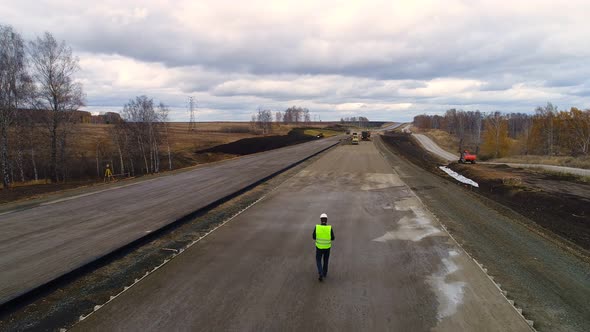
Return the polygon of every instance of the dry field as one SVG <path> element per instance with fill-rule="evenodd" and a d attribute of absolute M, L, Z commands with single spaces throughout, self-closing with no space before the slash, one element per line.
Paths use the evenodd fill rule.
<path fill-rule="evenodd" d="M 510 208 L 533 221 L 542 228 L 544 233 L 555 234 L 585 250 L 590 250 L 590 216 L 588 212 L 588 206 L 590 194 L 590 183 L 584 181 L 576 176 L 562 175 L 528 169 L 511 168 L 505 165 L 462 164 L 452 163 L 449 167 L 479 184 L 479 189 L 471 189 L 478 193 L 502 204 Z M 446 174 L 438 170 L 438 161 L 429 154 L 425 154 L 421 148 L 405 134 L 391 134 L 382 138 L 402 155 L 416 165 L 438 175 L 449 178 Z"/>
<path fill-rule="evenodd" d="M 102 177 L 97 175 L 97 157 L 101 168 L 98 172 L 102 172 L 105 164 L 110 163 L 115 165 L 115 174 L 117 170 L 117 155 L 115 147 L 112 141 L 110 131 L 113 126 L 106 124 L 76 124 L 69 138 L 70 166 L 85 176 L 69 178 L 67 183 L 60 183 L 52 184 L 45 180 L 15 183 L 11 189 L 5 190 L 0 186 L 0 204 L 38 196 L 82 186 L 94 185 L 103 182 Z M 169 138 L 173 163 L 173 168 L 178 169 L 235 157 L 238 155 L 219 152 L 198 152 L 211 148 L 249 138 L 261 138 L 265 136 L 279 136 L 286 135 L 293 129 L 297 127 L 322 128 L 332 123 L 302 124 L 298 125 L 273 124 L 272 132 L 267 135 L 262 135 L 252 130 L 250 122 L 220 122 L 196 123 L 194 130 L 188 131 L 189 123 L 168 123 Z M 162 171 L 166 171 L 168 167 L 166 147 L 161 148 Z M 323 129 L 321 131 L 326 138 L 339 132 Z M 304 134 L 316 136 L 320 131 L 313 129 L 307 129 Z M 44 136 L 38 140 L 47 140 Z"/>
<path fill-rule="evenodd" d="M 590 169 L 590 156 L 570 157 L 572 156 L 548 156 L 526 155 L 520 156 L 513 156 L 497 159 L 493 162 L 513 163 L 534 164 L 540 164 L 571 167 L 576 168 Z"/>

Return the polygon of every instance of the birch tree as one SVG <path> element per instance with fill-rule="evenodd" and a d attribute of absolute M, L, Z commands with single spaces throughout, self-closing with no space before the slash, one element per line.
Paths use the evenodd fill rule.
<path fill-rule="evenodd" d="M 572 142 L 574 149 L 585 155 L 588 155 L 590 146 L 590 110 L 583 111 L 572 106 L 569 115 L 567 119 L 567 128 L 572 138 Z"/>
<path fill-rule="evenodd" d="M 498 158 L 504 156 L 507 151 L 509 147 L 508 136 L 508 128 L 507 121 L 503 119 L 503 118 L 500 112 L 494 112 L 487 117 L 485 122 L 486 130 L 484 140 L 484 144 L 488 151 L 491 150 L 493 151 L 493 157 Z"/>
<path fill-rule="evenodd" d="M 58 165 L 58 153 L 61 153 L 61 162 L 65 159 L 64 152 L 68 129 L 66 123 L 70 121 L 72 113 L 84 105 L 84 97 L 81 84 L 75 82 L 74 75 L 79 71 L 78 58 L 73 56 L 71 48 L 66 45 L 64 41 L 59 42 L 47 31 L 43 36 L 37 38 L 29 44 L 30 57 L 32 65 L 32 72 L 36 90 L 34 106 L 39 110 L 48 111 L 49 115 L 45 122 L 50 141 L 50 179 L 56 183 L 59 179 L 60 166 L 65 168 L 65 165 Z"/>
<path fill-rule="evenodd" d="M 554 155 L 555 123 L 555 119 L 557 111 L 557 107 L 550 103 L 546 103 L 548 104 L 544 107 L 537 107 L 535 111 L 537 116 L 539 120 L 537 123 L 541 126 L 540 129 L 545 146 L 545 153 L 548 155 Z"/>
<path fill-rule="evenodd" d="M 130 139 L 134 141 L 135 151 L 138 151 L 140 159 L 143 161 L 145 173 L 152 173 L 159 172 L 159 147 L 161 143 L 161 136 L 159 123 L 161 120 L 160 116 L 155 108 L 153 99 L 146 96 L 139 96 L 129 101 L 125 106 L 122 113 L 123 119 L 127 121 L 129 131 Z"/>
<path fill-rule="evenodd" d="M 4 26 L 0 25 L 0 162 L 2 181 L 4 188 L 9 187 L 11 183 L 11 173 L 9 155 L 9 129 L 14 122 L 18 108 L 23 106 L 31 91 L 31 81 L 26 68 L 27 63 L 24 42 L 20 34 L 14 31 L 11 26 Z M 20 167 L 21 179 L 24 180 L 24 176 L 21 163 Z M 16 131 L 17 141 L 20 137 L 20 133 Z"/>

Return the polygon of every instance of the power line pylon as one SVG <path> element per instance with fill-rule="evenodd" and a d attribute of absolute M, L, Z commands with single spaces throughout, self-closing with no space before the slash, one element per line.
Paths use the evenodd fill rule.
<path fill-rule="evenodd" d="M 195 116 L 195 102 L 193 97 L 189 97 L 189 102 L 188 102 L 190 117 L 188 129 L 189 133 L 191 131 L 193 131 L 196 129 Z"/>

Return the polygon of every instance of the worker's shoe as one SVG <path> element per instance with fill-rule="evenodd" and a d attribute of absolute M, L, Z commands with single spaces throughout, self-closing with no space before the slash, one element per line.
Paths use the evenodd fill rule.
<path fill-rule="evenodd" d="M 318 279 L 321 283 L 323 280 L 323 276 L 321 275 L 320 274 Z"/>

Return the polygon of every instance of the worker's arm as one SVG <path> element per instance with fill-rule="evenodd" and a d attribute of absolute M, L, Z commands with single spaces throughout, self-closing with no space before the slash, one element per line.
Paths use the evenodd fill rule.
<path fill-rule="evenodd" d="M 315 227 L 313 233 L 312 237 L 315 241 L 316 238 L 316 232 Z"/>
<path fill-rule="evenodd" d="M 331 240 L 334 241 L 335 239 L 334 232 L 332 228 L 331 230 Z M 314 235 L 315 237 L 315 234 Z"/>

